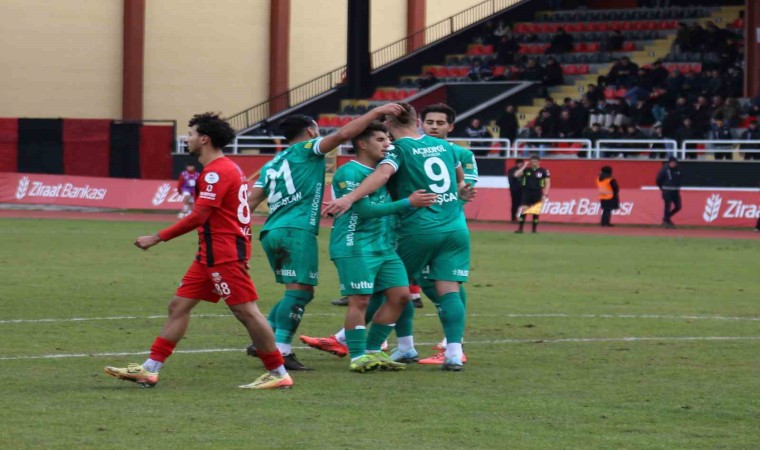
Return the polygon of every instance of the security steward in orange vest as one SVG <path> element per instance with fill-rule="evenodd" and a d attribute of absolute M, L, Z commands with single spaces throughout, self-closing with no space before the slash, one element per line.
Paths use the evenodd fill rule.
<path fill-rule="evenodd" d="M 612 227 L 611 220 L 612 211 L 619 209 L 620 205 L 619 196 L 619 187 L 616 181 L 612 176 L 612 168 L 609 166 L 603 166 L 600 173 L 596 181 L 596 184 L 598 189 L 602 212 L 601 223 L 601 227 Z"/>

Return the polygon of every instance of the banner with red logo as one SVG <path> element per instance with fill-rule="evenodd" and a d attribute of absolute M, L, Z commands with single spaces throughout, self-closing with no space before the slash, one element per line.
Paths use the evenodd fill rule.
<path fill-rule="evenodd" d="M 166 210 L 180 210 L 182 205 L 182 196 L 175 191 L 176 181 L 128 179 L 68 176 L 64 175 L 50 175 L 15 173 L 0 173 L 0 203 L 52 205 L 125 209 Z"/>
<path fill-rule="evenodd" d="M 754 227 L 760 214 L 760 190 L 733 190 L 700 188 L 696 190 L 681 190 L 682 210 L 672 218 L 675 224 L 697 226 L 721 226 Z M 548 201 L 544 202 L 540 220 L 550 222 L 583 223 L 596 223 L 600 221 L 601 211 L 597 191 L 592 189 L 551 189 Z M 622 189 L 620 193 L 620 209 L 613 212 L 612 223 L 657 225 L 663 222 L 664 204 L 659 190 Z M 476 198 L 464 208 L 468 219 L 492 221 L 509 221 L 510 199 L 509 189 L 487 188 L 479 188 Z"/>
<path fill-rule="evenodd" d="M 0 173 L 0 203 L 51 205 L 124 209 L 167 210 L 181 210 L 182 197 L 175 189 L 176 182 L 172 180 L 149 180 L 10 173 Z M 760 190 L 701 189 L 682 191 L 683 209 L 672 219 L 678 225 L 754 227 L 760 214 Z M 544 203 L 541 213 L 541 221 L 575 223 L 599 223 L 601 213 L 597 191 L 592 189 L 551 189 L 549 200 Z M 620 209 L 613 213 L 613 223 L 657 225 L 661 223 L 664 209 L 660 192 L 655 190 L 623 189 L 620 193 Z M 486 188 L 480 187 L 474 201 L 466 205 L 465 210 L 468 219 L 491 221 L 508 221 L 510 208 L 509 190 L 504 188 Z M 325 199 L 332 197 L 328 186 Z"/>

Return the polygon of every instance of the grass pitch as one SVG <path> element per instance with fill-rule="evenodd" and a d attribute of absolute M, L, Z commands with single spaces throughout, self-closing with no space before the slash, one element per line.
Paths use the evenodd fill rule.
<path fill-rule="evenodd" d="M 401 373 L 348 373 L 348 361 L 308 349 L 297 349 L 298 357 L 317 371 L 293 374 L 297 386 L 289 391 L 252 392 L 235 388 L 263 373 L 259 362 L 245 356 L 246 333 L 222 305 L 201 304 L 186 336 L 162 372 L 159 386 L 148 390 L 105 376 L 101 367 L 144 361 L 144 353 L 159 330 L 167 302 L 195 252 L 195 237 L 187 236 L 142 253 L 132 246 L 133 237 L 157 230 L 161 224 L 82 221 L 2 220 L 0 239 L 0 367 L 3 373 L 0 448 L 347 448 L 366 446 L 381 448 L 685 448 L 758 448 L 760 444 L 760 321 L 757 241 L 626 237 L 554 234 L 520 235 L 489 232 L 473 233 L 473 260 L 469 293 L 466 350 L 470 362 L 463 373 L 444 373 L 434 367 L 414 366 Z M 298 333 L 328 336 L 341 326 L 344 309 L 328 305 L 337 294 L 336 273 L 326 254 L 329 229 L 321 233 L 321 284 Z M 281 295 L 256 242 L 250 269 L 261 297 L 260 306 L 266 312 Z M 425 357 L 442 334 L 431 303 L 427 302 L 416 318 L 416 346 Z"/>

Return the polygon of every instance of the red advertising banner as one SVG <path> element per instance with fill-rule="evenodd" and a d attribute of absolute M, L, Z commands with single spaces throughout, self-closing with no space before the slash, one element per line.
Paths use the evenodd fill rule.
<path fill-rule="evenodd" d="M 52 205 L 125 209 L 164 210 L 181 210 L 182 198 L 175 190 L 175 180 L 148 180 L 9 173 L 0 173 L 0 203 Z M 760 190 L 701 189 L 682 191 L 683 209 L 672 219 L 678 225 L 753 227 L 760 216 Z M 574 223 L 598 223 L 601 215 L 597 191 L 592 189 L 559 189 L 551 189 L 549 200 L 544 203 L 541 215 L 542 221 Z M 621 189 L 621 208 L 613 213 L 613 223 L 658 225 L 662 222 L 663 204 L 659 190 Z M 479 188 L 477 197 L 464 208 L 468 219 L 490 221 L 509 221 L 510 198 L 508 189 L 494 188 Z M 325 199 L 332 198 L 328 185 Z"/>
<path fill-rule="evenodd" d="M 125 209 L 168 210 L 181 210 L 182 198 L 175 190 L 176 181 L 85 177 L 58 175 L 49 175 L 14 173 L 0 173 L 0 203 L 52 205 Z"/>
<path fill-rule="evenodd" d="M 682 210 L 672 218 L 676 224 L 694 226 L 719 226 L 754 227 L 760 214 L 760 190 L 732 190 L 699 188 L 699 190 L 685 190 L 681 191 L 682 203 Z M 599 223 L 601 214 L 597 191 L 592 189 L 551 189 L 549 200 L 542 206 L 541 221 L 572 223 Z M 613 213 L 613 223 L 658 225 L 662 222 L 664 206 L 659 190 L 651 190 L 621 189 L 620 196 L 621 200 L 620 209 Z M 508 189 L 479 188 L 477 197 L 464 208 L 468 219 L 492 221 L 507 221 L 509 217 L 510 199 Z"/>

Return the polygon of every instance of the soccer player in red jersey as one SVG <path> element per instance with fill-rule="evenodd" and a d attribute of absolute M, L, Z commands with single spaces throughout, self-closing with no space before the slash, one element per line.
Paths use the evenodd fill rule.
<path fill-rule="evenodd" d="M 248 272 L 247 262 L 250 256 L 251 215 L 248 203 L 248 182 L 242 170 L 222 153 L 222 148 L 232 141 L 235 134 L 228 122 L 213 113 L 197 114 L 190 120 L 187 145 L 190 154 L 198 157 L 204 168 L 195 187 L 195 206 L 191 213 L 175 224 L 152 235 L 137 237 L 135 245 L 144 250 L 197 229 L 200 249 L 169 304 L 169 314 L 160 334 L 153 342 L 149 358 L 142 364 L 130 364 L 127 368 L 105 367 L 106 373 L 117 378 L 134 382 L 144 387 L 153 387 L 158 383 L 159 371 L 185 333 L 189 323 L 191 310 L 202 301 L 217 302 L 224 299 L 232 313 L 246 328 L 268 372 L 250 384 L 239 387 L 254 389 L 289 388 L 294 384 L 283 364 L 283 357 L 275 345 L 272 329 L 256 305 L 257 293 Z"/>
<path fill-rule="evenodd" d="M 188 164 L 185 171 L 180 174 L 177 185 L 177 192 L 182 196 L 183 204 L 182 210 L 178 215 L 179 218 L 183 218 L 189 214 L 193 206 L 194 200 L 195 185 L 200 174 L 196 170 L 195 165 L 191 164 Z"/>

